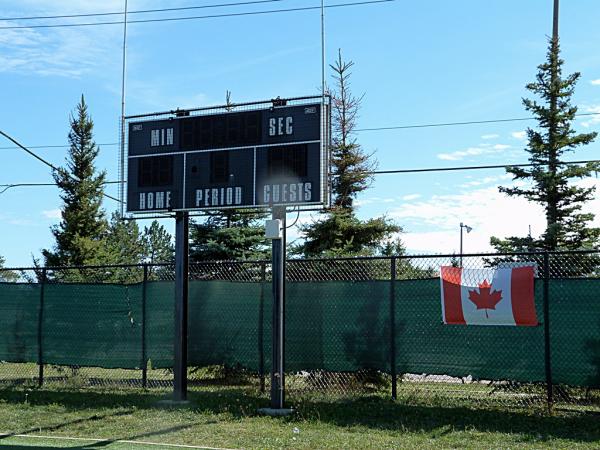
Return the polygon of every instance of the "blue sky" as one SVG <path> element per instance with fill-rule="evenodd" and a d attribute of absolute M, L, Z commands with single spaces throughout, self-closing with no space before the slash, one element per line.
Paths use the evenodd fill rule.
<path fill-rule="evenodd" d="M 544 60 L 551 24 L 552 0 L 430 1 L 411 2 L 400 0 L 387 4 L 330 9 L 326 12 L 327 60 L 332 61 L 340 47 L 345 57 L 355 62 L 351 85 L 356 95 L 365 94 L 358 128 L 518 117 L 527 116 L 521 104 L 525 84 L 533 80 L 537 65 Z M 320 82 L 320 18 L 318 10 L 269 15 L 130 25 L 128 32 L 127 113 L 131 114 L 223 103 L 226 89 L 232 91 L 235 102 L 318 93 Z M 100 144 L 116 144 L 119 130 L 122 26 L 116 25 L 79 28 L 1 30 L 0 43 L 1 129 L 28 146 L 66 145 L 69 114 L 83 92 L 94 120 L 96 141 Z M 543 231 L 543 216 L 537 207 L 498 194 L 497 186 L 512 183 L 502 169 L 465 172 L 379 176 L 359 199 L 359 213 L 363 218 L 386 214 L 405 228 L 403 238 L 410 252 L 457 252 L 461 220 L 475 228 L 465 240 L 465 251 L 488 251 L 490 236 L 525 235 L 530 224 L 535 235 Z M 528 122 L 358 133 L 359 142 L 379 160 L 379 169 L 394 169 L 525 162 L 523 132 Z M 55 187 L 11 189 L 0 195 L 0 252 L 11 266 L 30 265 L 32 256 L 53 244 L 49 226 L 58 222 L 59 192 Z M 581 112 L 600 112 L 600 27 L 600 1 L 580 0 L 561 4 L 561 39 L 566 72 L 583 72 L 574 98 Z M 116 11 L 122 9 L 124 0 L 4 0 L 0 6 L 0 17 Z M 0 184 L 52 181 L 48 168 L 4 140 L 0 144 Z M 159 17 L 250 11 L 318 5 L 319 0 L 286 0 L 275 4 L 164 14 Z M 219 0 L 129 0 L 129 10 L 224 3 Z M 109 180 L 117 179 L 118 146 L 102 145 L 97 167 L 107 170 Z M 56 165 L 64 163 L 66 148 L 40 148 L 35 151 Z M 600 141 L 579 150 L 573 159 L 600 159 Z M 576 124 L 581 131 L 600 130 L 600 116 L 579 119 Z M 588 208 L 600 214 L 600 196 Z M 580 181 L 586 186 L 599 185 L 597 178 Z M 118 206 L 108 199 L 104 206 L 109 213 Z M 0 22 L 0 26 L 32 23 L 24 21 Z M 117 194 L 115 185 L 107 192 Z M 77 19 L 61 19 L 64 24 Z M 307 213 L 300 222 L 311 219 Z"/>

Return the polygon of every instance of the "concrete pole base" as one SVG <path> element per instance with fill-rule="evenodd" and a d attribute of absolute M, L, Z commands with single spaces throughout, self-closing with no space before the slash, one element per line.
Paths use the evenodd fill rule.
<path fill-rule="evenodd" d="M 259 414 L 274 417 L 283 417 L 291 415 L 295 412 L 295 410 L 291 408 L 259 408 L 258 411 Z"/>
<path fill-rule="evenodd" d="M 186 407 L 190 405 L 190 401 L 188 400 L 180 400 L 164 399 L 166 400 L 161 400 L 157 402 L 157 405 L 162 407 L 171 408 L 177 408 Z"/>

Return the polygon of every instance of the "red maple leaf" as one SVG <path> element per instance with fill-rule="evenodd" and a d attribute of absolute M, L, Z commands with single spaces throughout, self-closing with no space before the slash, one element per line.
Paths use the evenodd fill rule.
<path fill-rule="evenodd" d="M 469 298 L 476 306 L 478 310 L 485 309 L 486 317 L 487 319 L 488 315 L 487 309 L 491 309 L 495 310 L 495 306 L 501 301 L 502 297 L 502 291 L 495 290 L 490 294 L 491 286 L 486 279 L 483 283 L 479 284 L 479 293 L 475 290 L 469 290 Z"/>

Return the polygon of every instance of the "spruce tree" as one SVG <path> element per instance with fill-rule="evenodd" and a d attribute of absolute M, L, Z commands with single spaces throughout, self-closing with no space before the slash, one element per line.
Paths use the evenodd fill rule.
<path fill-rule="evenodd" d="M 337 59 L 331 67 L 336 88 L 331 93 L 332 103 L 332 146 L 331 150 L 333 203 L 331 207 L 312 223 L 299 227 L 305 240 L 291 249 L 293 253 L 308 257 L 323 256 L 340 256 L 380 254 L 394 250 L 403 251 L 401 243 L 392 244 L 394 233 L 400 232 L 402 228 L 383 217 L 373 218 L 365 221 L 358 219 L 355 212 L 354 201 L 359 194 L 369 187 L 372 177 L 369 173 L 377 166 L 372 155 L 365 152 L 356 139 L 354 134 L 362 97 L 356 97 L 352 94 L 350 86 L 351 69 L 355 64 L 351 61 L 344 61 L 340 50 Z"/>
<path fill-rule="evenodd" d="M 61 197 L 63 204 L 60 224 L 51 229 L 56 242 L 53 250 L 42 250 L 46 266 L 83 265 L 102 263 L 106 255 L 104 240 L 108 225 L 102 207 L 103 187 L 106 175 L 104 171 L 98 172 L 95 166 L 95 160 L 100 152 L 93 139 L 93 122 L 88 112 L 88 107 L 82 94 L 81 100 L 70 118 L 70 131 L 68 137 L 70 146 L 65 166 L 53 172 L 54 180 L 62 192 Z"/>
<path fill-rule="evenodd" d="M 582 165 L 568 165 L 564 159 L 565 155 L 584 145 L 591 143 L 596 138 L 597 133 L 576 133 L 572 126 L 578 108 L 572 104 L 571 99 L 577 82 L 580 76 L 578 72 L 562 77 L 562 62 L 558 39 L 550 39 L 546 62 L 538 66 L 538 73 L 534 82 L 527 84 L 526 88 L 541 99 L 540 102 L 530 99 L 523 99 L 524 108 L 533 114 L 538 124 L 537 129 L 527 128 L 529 161 L 533 166 L 529 168 L 513 167 L 508 168 L 507 172 L 513 175 L 513 180 L 527 182 L 527 187 L 500 187 L 500 191 L 510 196 L 520 196 L 545 208 L 546 228 L 540 239 L 517 237 L 510 237 L 503 240 L 492 236 L 491 243 L 498 251 L 565 250 L 594 249 L 600 246 L 600 229 L 589 226 L 595 214 L 582 212 L 582 207 L 594 197 L 594 188 L 585 188 L 574 185 L 572 181 L 590 176 L 600 169 L 600 165 L 596 163 L 589 163 Z"/>

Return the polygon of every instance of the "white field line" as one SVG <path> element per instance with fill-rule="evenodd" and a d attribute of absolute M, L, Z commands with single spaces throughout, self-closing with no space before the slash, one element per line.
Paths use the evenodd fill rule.
<path fill-rule="evenodd" d="M 62 440 L 81 441 L 101 443 L 122 443 L 142 445 L 159 446 L 175 448 L 186 448 L 208 450 L 238 450 L 240 449 L 221 448 L 215 447 L 179 444 L 159 443 L 153 442 L 130 440 L 124 440 L 116 439 L 116 440 L 97 438 L 86 438 L 62 436 L 49 436 L 22 434 L 0 433 L 0 438 L 8 438 L 12 437 L 25 438 L 55 440 Z"/>

